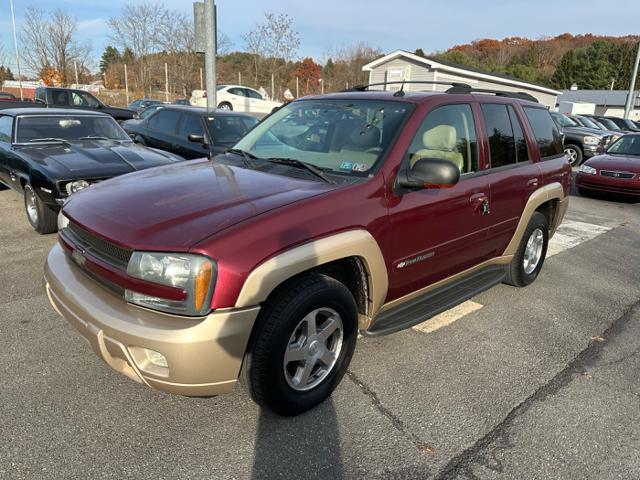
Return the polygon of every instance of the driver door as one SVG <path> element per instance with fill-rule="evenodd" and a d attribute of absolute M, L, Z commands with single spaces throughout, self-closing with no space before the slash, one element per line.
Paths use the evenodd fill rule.
<path fill-rule="evenodd" d="M 460 181 L 451 188 L 429 189 L 399 192 L 399 196 L 392 202 L 389 210 L 392 227 L 393 258 L 391 268 L 389 298 L 397 298 L 467 269 L 488 259 L 492 248 L 488 245 L 490 192 L 489 184 L 482 173 L 484 162 L 477 144 L 476 120 L 471 103 L 439 105 L 427 113 L 406 154 L 402 168 L 410 168 L 418 159 L 429 158 L 443 159 L 453 162 L 461 171 Z"/>

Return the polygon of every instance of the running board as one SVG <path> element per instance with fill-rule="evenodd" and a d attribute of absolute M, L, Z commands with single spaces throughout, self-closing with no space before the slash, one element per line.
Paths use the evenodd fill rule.
<path fill-rule="evenodd" d="M 373 319 L 372 323 L 368 329 L 361 331 L 362 335 L 369 336 L 384 336 L 408 328 L 423 322 L 461 303 L 498 284 L 504 280 L 506 271 L 504 266 L 491 266 L 420 296 L 382 313 Z"/>

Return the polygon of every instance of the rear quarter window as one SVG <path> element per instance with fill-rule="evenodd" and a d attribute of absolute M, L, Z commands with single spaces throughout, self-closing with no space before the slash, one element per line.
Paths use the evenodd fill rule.
<path fill-rule="evenodd" d="M 548 160 L 556 158 L 563 155 L 563 146 L 560 132 L 556 124 L 547 110 L 542 108 L 528 107 L 524 107 L 524 111 L 534 133 L 541 160 Z"/>

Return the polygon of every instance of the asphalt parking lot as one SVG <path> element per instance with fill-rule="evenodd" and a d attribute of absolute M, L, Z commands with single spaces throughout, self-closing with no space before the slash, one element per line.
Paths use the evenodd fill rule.
<path fill-rule="evenodd" d="M 240 387 L 229 396 L 204 399 L 178 397 L 147 389 L 110 370 L 70 326 L 51 309 L 42 289 L 42 265 L 56 235 L 39 236 L 27 225 L 20 196 L 5 190 L 0 195 L 0 372 L 3 381 L 0 391 L 0 478 L 210 478 L 319 478 L 586 479 L 640 479 L 640 204 L 603 199 L 572 197 L 566 222 L 536 283 L 524 290 L 501 285 L 480 295 L 447 316 L 435 318 L 419 327 L 381 338 L 360 338 L 351 369 L 329 402 L 296 418 L 284 419 L 259 410 Z"/>

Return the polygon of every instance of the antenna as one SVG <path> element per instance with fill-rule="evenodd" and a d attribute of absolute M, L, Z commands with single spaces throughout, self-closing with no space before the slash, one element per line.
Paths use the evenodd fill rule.
<path fill-rule="evenodd" d="M 393 96 L 396 97 L 404 97 L 404 90 L 405 80 L 403 80 L 399 90 L 394 93 Z"/>

